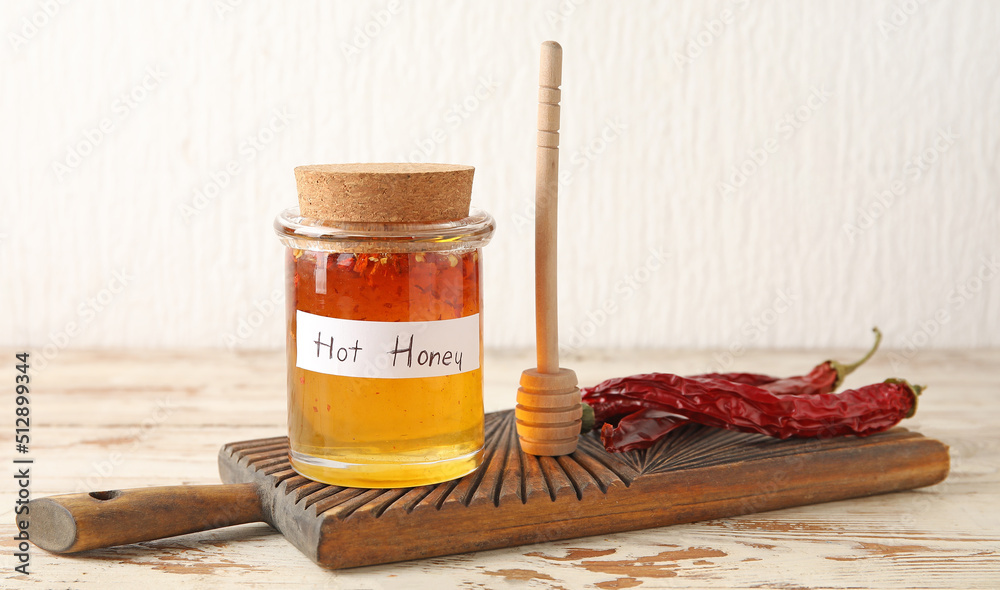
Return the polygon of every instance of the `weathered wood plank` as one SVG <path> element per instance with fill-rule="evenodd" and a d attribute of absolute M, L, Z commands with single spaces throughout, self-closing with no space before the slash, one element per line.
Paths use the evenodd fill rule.
<path fill-rule="evenodd" d="M 128 584 L 150 587 L 320 587 L 385 588 L 502 587 L 509 582 L 539 588 L 700 587 L 990 588 L 996 585 L 1000 536 L 1000 401 L 995 384 L 1000 381 L 1000 350 L 926 351 L 906 366 L 905 378 L 930 385 L 916 417 L 903 425 L 949 444 L 953 470 L 946 481 L 930 488 L 741 517 L 350 570 L 328 571 L 316 566 L 267 525 L 248 525 L 95 552 L 88 557 L 60 558 L 32 548 L 32 573 L 28 578 L 11 577 L 11 556 L 0 586 L 19 588 L 105 588 Z M 274 390 L 285 385 L 282 353 L 66 352 L 33 380 L 33 496 L 71 492 L 114 452 L 123 457 L 94 489 L 219 482 L 215 454 L 223 443 L 283 434 L 285 399 Z M 585 386 L 607 377 L 665 368 L 682 374 L 702 371 L 712 363 L 711 352 L 582 353 L 569 360 Z M 747 351 L 734 368 L 781 374 L 796 374 L 823 358 L 849 358 L 859 351 L 828 350 L 808 352 Z M 487 410 L 513 407 L 513 383 L 522 368 L 532 363 L 529 355 L 487 353 Z M 179 394 L 168 418 L 140 431 L 144 418 L 156 418 L 156 398 L 175 385 L 197 389 Z M 895 373 L 883 354 L 849 378 L 848 386 L 877 381 Z M 9 504 L 0 520 L 0 546 L 4 555 L 13 555 L 13 513 Z M 12 432 L 0 430 L 0 444 L 11 444 Z M 11 479 L 0 488 L 9 499 Z"/>

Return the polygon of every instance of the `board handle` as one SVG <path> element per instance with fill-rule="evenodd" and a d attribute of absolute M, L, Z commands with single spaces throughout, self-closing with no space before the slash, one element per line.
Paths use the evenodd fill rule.
<path fill-rule="evenodd" d="M 26 530 L 31 541 L 44 550 L 55 553 L 69 553 L 146 541 L 234 525 L 265 521 L 255 483 L 193 486 L 170 486 L 93 492 L 52 496 L 29 501 L 26 514 L 15 514 L 15 520 L 28 523 Z"/>

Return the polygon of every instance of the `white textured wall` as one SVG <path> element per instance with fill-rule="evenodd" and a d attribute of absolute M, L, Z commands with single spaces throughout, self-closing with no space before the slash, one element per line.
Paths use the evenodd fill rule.
<path fill-rule="evenodd" d="M 538 44 L 549 37 L 564 44 L 561 310 L 563 341 L 590 347 L 813 347 L 866 345 L 870 325 L 881 325 L 894 347 L 1000 346 L 1000 79 L 1000 3 L 991 1 L 601 2 L 594 0 L 467 2 L 267 2 L 188 1 L 60 3 L 27 0 L 3 4 L 0 189 L 1 346 L 67 347 L 282 347 L 282 312 L 266 301 L 282 286 L 281 248 L 270 228 L 274 213 L 296 202 L 292 168 L 298 164 L 416 159 L 476 165 L 474 201 L 497 216 L 499 229 L 486 254 L 488 345 L 525 346 L 532 342 L 531 204 Z M 84 141 L 94 149 L 76 161 L 67 151 Z"/>

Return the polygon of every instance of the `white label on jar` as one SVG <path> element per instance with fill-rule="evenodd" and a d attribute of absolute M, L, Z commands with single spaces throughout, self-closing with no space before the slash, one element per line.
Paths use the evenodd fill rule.
<path fill-rule="evenodd" d="M 480 368 L 480 329 L 479 314 L 456 319 L 418 322 L 385 322 L 350 320 L 326 317 L 296 310 L 296 367 L 311 371 L 337 376 L 398 379 L 447 376 L 475 370 Z"/>

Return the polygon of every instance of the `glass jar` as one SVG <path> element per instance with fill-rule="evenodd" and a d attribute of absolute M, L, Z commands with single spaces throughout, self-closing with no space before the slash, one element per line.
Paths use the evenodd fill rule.
<path fill-rule="evenodd" d="M 331 222 L 304 218 L 296 207 L 283 211 L 275 221 L 275 230 L 286 248 L 286 283 L 289 441 L 292 468 L 306 477 L 335 485 L 357 487 L 406 487 L 435 483 L 466 475 L 481 464 L 484 440 L 482 331 L 481 248 L 489 242 L 495 226 L 491 215 L 473 208 L 468 217 L 457 221 L 408 223 Z"/>

